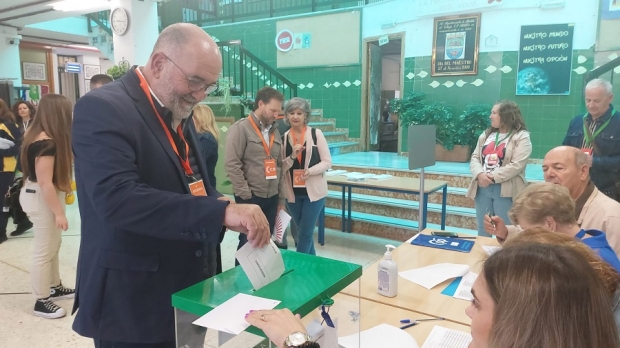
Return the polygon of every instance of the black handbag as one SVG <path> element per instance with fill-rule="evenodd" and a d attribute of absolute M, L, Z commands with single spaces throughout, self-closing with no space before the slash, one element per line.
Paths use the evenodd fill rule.
<path fill-rule="evenodd" d="M 312 150 L 311 157 L 309 163 L 309 168 L 321 162 L 320 153 L 319 155 L 317 143 L 316 130 L 315 128 L 311 128 L 311 134 L 314 145 L 313 149 Z"/>
<path fill-rule="evenodd" d="M 23 186 L 23 177 L 15 179 L 13 183 L 9 188 L 5 196 L 3 208 L 3 213 L 9 213 L 12 215 L 17 212 L 21 210 L 21 206 L 19 200 L 20 193 Z"/>

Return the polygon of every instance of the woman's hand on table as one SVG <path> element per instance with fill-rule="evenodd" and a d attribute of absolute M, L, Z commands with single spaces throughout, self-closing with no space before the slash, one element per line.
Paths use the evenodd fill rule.
<path fill-rule="evenodd" d="M 284 309 L 280 310 L 266 310 L 252 311 L 246 315 L 246 321 L 252 325 L 262 330 L 272 342 L 276 343 L 278 346 L 282 346 L 289 335 L 295 332 L 301 332 L 306 333 L 306 329 L 302 323 L 299 315 L 295 315 L 288 309 Z"/>

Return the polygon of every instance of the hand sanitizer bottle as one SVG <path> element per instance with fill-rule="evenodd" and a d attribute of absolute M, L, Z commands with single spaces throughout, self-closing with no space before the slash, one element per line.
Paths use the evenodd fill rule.
<path fill-rule="evenodd" d="M 396 297 L 398 290 L 398 269 L 396 263 L 392 259 L 392 255 L 391 250 L 395 249 L 396 247 L 392 245 L 386 245 L 387 250 L 382 261 L 379 263 L 378 272 L 378 294 L 388 297 Z"/>

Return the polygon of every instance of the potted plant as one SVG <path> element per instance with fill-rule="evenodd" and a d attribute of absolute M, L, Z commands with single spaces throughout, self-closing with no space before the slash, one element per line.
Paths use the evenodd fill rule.
<path fill-rule="evenodd" d="M 106 71 L 106 74 L 110 76 L 115 80 L 120 79 L 128 71 L 130 67 L 129 68 L 128 64 L 123 64 L 119 63 L 118 65 L 115 65 L 110 68 Z"/>
<path fill-rule="evenodd" d="M 457 129 L 457 144 L 462 145 L 469 146 L 471 151 L 476 147 L 480 135 L 490 124 L 489 117 L 492 106 L 488 104 L 479 104 L 475 103 L 467 106 L 463 112 L 459 117 L 459 126 Z"/>
<path fill-rule="evenodd" d="M 455 116 L 449 107 L 442 103 L 437 102 L 427 103 L 424 99 L 424 93 L 412 93 L 407 95 L 401 100 L 390 101 L 391 110 L 399 113 L 399 118 L 403 125 L 407 126 L 414 125 L 436 125 L 436 140 L 437 144 L 435 149 L 436 159 L 440 161 L 467 162 L 480 134 L 488 125 L 489 106 L 482 104 L 471 104 L 460 116 Z"/>

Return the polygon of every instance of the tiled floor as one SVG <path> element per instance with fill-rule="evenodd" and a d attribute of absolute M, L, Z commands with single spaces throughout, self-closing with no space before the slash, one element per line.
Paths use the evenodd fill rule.
<path fill-rule="evenodd" d="M 383 152 L 356 152 L 352 153 L 332 156 L 332 161 L 334 165 L 362 166 L 367 167 L 377 167 L 393 169 L 408 170 L 408 157 L 402 156 L 395 153 Z M 445 162 L 438 162 L 433 166 L 425 168 L 426 173 L 439 173 L 443 174 L 448 173 L 458 175 L 470 175 L 469 163 Z M 526 179 L 529 181 L 543 181 L 542 165 L 538 164 L 528 164 L 526 168 Z"/>
<path fill-rule="evenodd" d="M 31 230 L 18 238 L 10 238 L 7 242 L 0 244 L 0 348 L 27 347 L 37 348 L 60 347 L 93 347 L 92 340 L 81 337 L 71 330 L 73 318 L 69 316 L 61 319 L 52 320 L 39 318 L 32 315 L 34 300 L 30 292 L 29 269 L 32 233 Z M 357 234 L 349 234 L 338 231 L 326 230 L 326 246 L 316 245 L 318 255 L 360 264 L 366 266 L 382 256 L 385 244 L 396 242 Z M 70 228 L 63 236 L 63 241 L 60 251 L 60 273 L 64 284 L 70 287 L 74 286 L 80 236 L 79 225 L 80 218 L 76 204 L 68 207 L 68 216 Z M 236 233 L 228 232 L 222 247 L 224 269 L 234 266 L 234 253 L 237 243 Z M 253 347 L 257 342 L 256 337 L 242 336 L 228 343 L 224 347 Z M 58 302 L 68 313 L 72 309 L 73 299 Z M 207 347 L 214 347 L 214 335 L 209 333 L 207 337 Z M 14 226 L 9 226 L 8 230 L 12 231 Z M 293 246 L 294 242 L 290 241 L 288 245 Z"/>

